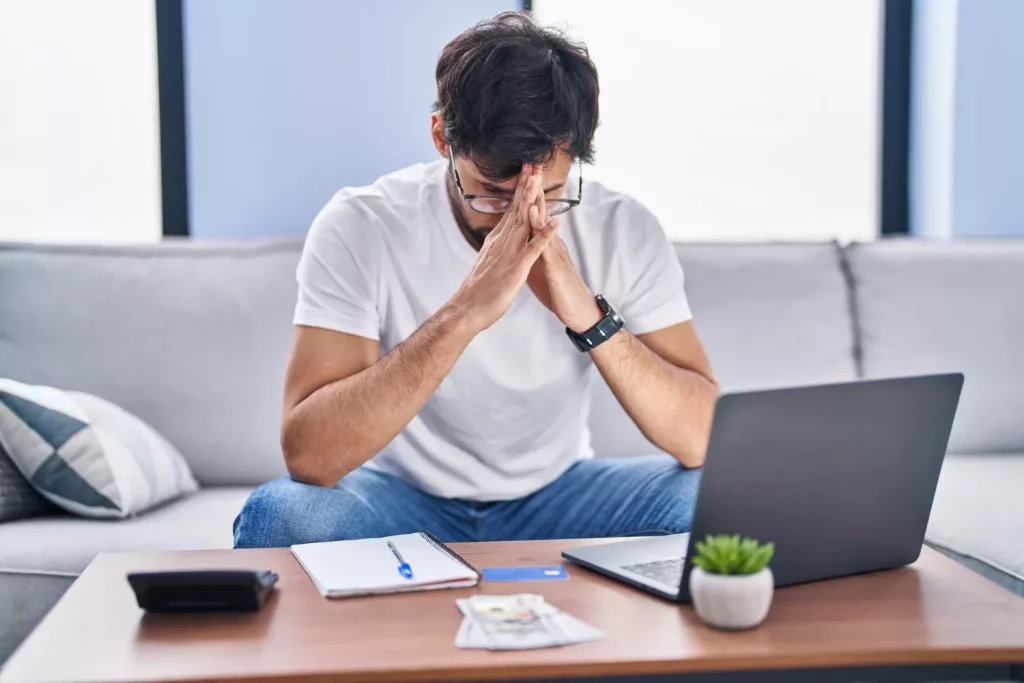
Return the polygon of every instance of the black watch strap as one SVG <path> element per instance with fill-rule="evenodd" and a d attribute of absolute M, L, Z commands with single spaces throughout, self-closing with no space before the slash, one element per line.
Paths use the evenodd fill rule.
<path fill-rule="evenodd" d="M 624 321 L 603 297 L 598 294 L 595 298 L 605 315 L 598 323 L 583 333 L 578 333 L 567 327 L 565 332 L 581 352 L 589 352 L 610 338 L 624 327 Z"/>

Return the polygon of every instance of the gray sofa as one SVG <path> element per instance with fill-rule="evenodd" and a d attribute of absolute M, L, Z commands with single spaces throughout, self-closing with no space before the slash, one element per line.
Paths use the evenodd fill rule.
<path fill-rule="evenodd" d="M 0 376 L 91 392 L 125 406 L 161 431 L 188 459 L 203 491 L 132 520 L 109 523 L 59 516 L 0 524 L 0 662 L 6 657 L 99 551 L 230 548 L 232 521 L 252 487 L 285 471 L 277 439 L 282 380 L 290 336 L 300 242 L 220 245 L 182 242 L 140 247 L 52 247 L 0 245 Z M 1023 592 L 1024 560 L 1024 241 L 934 243 L 897 239 L 843 248 L 833 244 L 677 244 L 697 324 L 724 389 L 747 389 L 952 370 L 966 373 L 963 395 L 929 528 L 929 541 L 1011 589 Z M 635 454 L 652 450 L 604 388 L 595 397 L 592 426 L 601 456 Z"/>

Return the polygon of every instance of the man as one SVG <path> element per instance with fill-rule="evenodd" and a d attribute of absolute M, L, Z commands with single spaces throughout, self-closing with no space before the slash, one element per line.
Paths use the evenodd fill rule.
<path fill-rule="evenodd" d="M 235 546 L 252 547 L 370 537 L 429 530 L 445 541 L 465 541 L 610 536 L 688 530 L 718 387 L 691 320 L 679 264 L 657 220 L 639 202 L 572 174 L 575 165 L 593 160 L 592 138 L 598 121 L 598 78 L 585 47 L 521 14 L 505 14 L 467 30 L 446 46 L 436 67 L 438 99 L 430 130 L 440 160 L 388 174 L 369 187 L 341 190 L 314 220 L 299 267 L 294 342 L 286 377 L 282 441 L 289 476 L 255 490 L 235 522 Z M 606 381 L 625 410 L 662 454 L 626 459 L 594 460 L 587 423 L 591 382 Z"/>

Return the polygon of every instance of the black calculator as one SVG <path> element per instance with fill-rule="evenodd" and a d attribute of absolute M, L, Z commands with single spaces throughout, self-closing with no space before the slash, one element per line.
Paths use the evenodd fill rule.
<path fill-rule="evenodd" d="M 278 575 L 271 571 L 237 570 L 177 570 L 173 571 L 139 572 L 127 574 L 127 579 L 135 594 L 139 607 L 149 612 L 165 613 L 182 612 L 254 612 L 260 610 L 268 600 L 278 579 Z"/>

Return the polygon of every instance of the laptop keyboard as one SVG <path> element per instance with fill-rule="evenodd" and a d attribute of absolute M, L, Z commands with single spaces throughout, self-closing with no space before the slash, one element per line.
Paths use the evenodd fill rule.
<path fill-rule="evenodd" d="M 622 569 L 641 575 L 656 582 L 669 586 L 675 591 L 681 585 L 684 563 L 684 558 L 676 558 L 622 566 Z"/>

